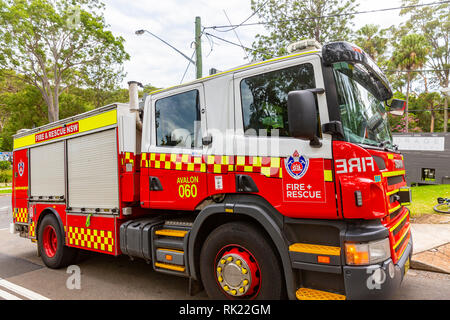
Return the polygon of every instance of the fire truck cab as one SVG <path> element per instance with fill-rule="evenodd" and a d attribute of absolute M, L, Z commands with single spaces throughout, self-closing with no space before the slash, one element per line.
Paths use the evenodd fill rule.
<path fill-rule="evenodd" d="M 392 91 L 384 75 L 367 54 L 355 45 L 345 42 L 333 42 L 323 46 L 307 41 L 293 46 L 291 55 L 247 65 L 171 88 L 153 92 L 146 97 L 140 109 L 137 103 L 137 83 L 131 83 L 130 104 L 115 104 L 35 129 L 23 131 L 14 136 L 14 174 L 13 191 L 14 229 L 22 236 L 36 242 L 43 260 L 50 268 L 59 268 L 73 263 L 78 250 L 83 249 L 112 255 L 125 255 L 144 259 L 157 271 L 189 278 L 191 284 L 201 284 L 212 299 L 363 299 L 384 298 L 398 288 L 408 268 L 412 249 L 409 216 L 410 191 L 407 187 L 403 158 L 392 143 L 385 102 L 392 98 Z"/>

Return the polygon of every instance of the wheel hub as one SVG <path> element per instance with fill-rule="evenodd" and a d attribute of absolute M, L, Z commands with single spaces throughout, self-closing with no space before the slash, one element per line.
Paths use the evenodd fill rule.
<path fill-rule="evenodd" d="M 57 251 L 57 237 L 55 229 L 51 226 L 50 225 L 45 227 L 43 235 L 43 247 L 46 255 L 50 258 L 54 257 Z"/>
<path fill-rule="evenodd" d="M 216 267 L 216 274 L 218 282 L 222 289 L 229 295 L 237 297 L 251 295 L 259 284 L 260 280 L 257 275 L 259 270 L 258 266 L 255 260 L 250 258 L 250 254 L 246 251 L 242 251 L 235 248 L 225 252 L 218 261 Z"/>

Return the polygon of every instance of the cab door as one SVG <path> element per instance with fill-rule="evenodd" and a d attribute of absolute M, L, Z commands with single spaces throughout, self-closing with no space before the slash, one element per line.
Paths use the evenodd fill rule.
<path fill-rule="evenodd" d="M 151 143 L 146 152 L 142 162 L 148 170 L 148 177 L 143 179 L 148 179 L 149 199 L 149 207 L 157 209 L 194 210 L 201 201 L 207 197 L 206 163 L 204 157 L 202 141 L 206 127 L 204 89 L 202 83 L 157 95 L 152 100 Z"/>
<path fill-rule="evenodd" d="M 321 146 L 311 146 L 310 142 L 290 136 L 288 120 L 287 103 L 289 92 L 300 90 L 325 89 L 321 60 L 318 55 L 298 54 L 295 58 L 281 59 L 275 62 L 264 63 L 256 68 L 240 71 L 234 75 L 235 108 L 236 122 L 236 174 L 249 176 L 256 185 L 257 194 L 263 197 L 285 216 L 296 218 L 337 218 L 335 191 L 332 168 L 332 137 L 321 132 L 321 124 L 329 122 L 327 103 L 325 93 L 316 93 L 317 113 L 317 133 Z"/>

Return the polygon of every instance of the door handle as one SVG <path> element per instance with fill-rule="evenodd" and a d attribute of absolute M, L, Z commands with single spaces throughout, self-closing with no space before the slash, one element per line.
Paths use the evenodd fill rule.
<path fill-rule="evenodd" d="M 212 144 L 213 139 L 211 135 L 209 135 L 207 136 L 202 138 L 202 142 L 203 146 L 207 146 Z"/>
<path fill-rule="evenodd" d="M 149 177 L 150 181 L 150 191 L 163 191 L 163 188 L 161 183 L 158 177 L 153 177 L 151 176 Z"/>

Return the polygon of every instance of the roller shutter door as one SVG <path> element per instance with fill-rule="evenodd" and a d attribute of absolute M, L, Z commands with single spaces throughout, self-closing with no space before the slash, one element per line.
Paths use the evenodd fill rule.
<path fill-rule="evenodd" d="M 69 206 L 73 208 L 90 208 L 111 209 L 119 207 L 118 174 L 116 131 L 112 129 L 68 140 L 68 172 Z"/>
<path fill-rule="evenodd" d="M 32 197 L 41 197 L 46 198 L 65 195 L 64 164 L 64 142 L 58 142 L 30 149 L 30 160 L 31 164 L 30 169 L 30 191 Z"/>

